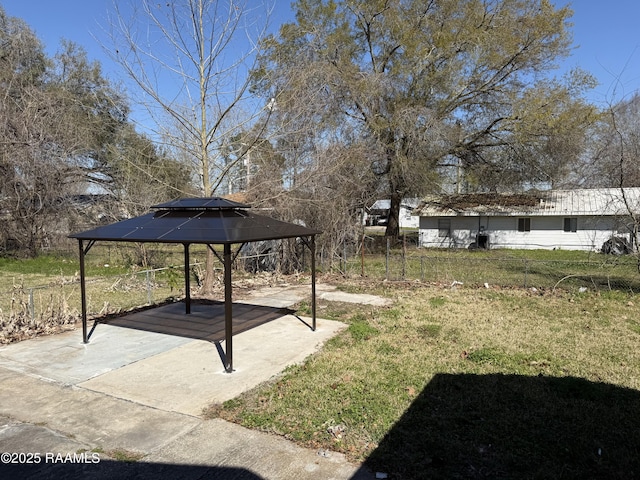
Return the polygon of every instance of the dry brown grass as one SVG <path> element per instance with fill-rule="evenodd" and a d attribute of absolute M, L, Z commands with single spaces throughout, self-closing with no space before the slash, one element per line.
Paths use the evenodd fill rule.
<path fill-rule="evenodd" d="M 54 289 L 27 291 L 20 285 L 14 285 L 7 311 L 0 309 L 0 344 L 7 344 L 39 336 L 52 334 L 74 329 L 79 317 L 78 311 L 69 307 L 69 297 L 60 289 Z"/>

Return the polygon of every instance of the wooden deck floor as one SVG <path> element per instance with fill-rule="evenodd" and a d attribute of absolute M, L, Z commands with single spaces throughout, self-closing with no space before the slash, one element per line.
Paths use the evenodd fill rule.
<path fill-rule="evenodd" d="M 122 327 L 215 342 L 223 341 L 225 337 L 224 302 L 199 302 L 194 300 L 191 304 L 191 314 L 185 314 L 185 306 L 183 302 L 173 303 L 130 313 L 98 322 Z M 233 335 L 237 334 L 294 312 L 291 309 L 233 303 Z"/>

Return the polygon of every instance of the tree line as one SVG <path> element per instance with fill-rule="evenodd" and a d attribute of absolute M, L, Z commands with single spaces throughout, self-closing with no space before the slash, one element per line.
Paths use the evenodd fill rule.
<path fill-rule="evenodd" d="M 558 63 L 571 54 L 570 7 L 555 7 L 549 0 L 295 0 L 292 21 L 271 29 L 269 21 L 276 5 L 234 0 L 178 0 L 160 3 L 143 0 L 111 10 L 107 27 L 111 56 L 137 90 L 129 96 L 102 75 L 99 63 L 89 61 L 81 47 L 65 42 L 56 56 L 49 59 L 28 26 L 0 10 L 2 114 L 3 135 L 1 158 L 0 211 L 8 226 L 2 240 L 33 256 L 48 239 L 89 221 L 82 195 L 99 191 L 108 206 L 105 221 L 138 214 L 156 202 L 189 195 L 218 196 L 242 191 L 245 201 L 287 221 L 299 221 L 323 231 L 319 246 L 329 257 L 360 233 L 358 212 L 380 197 L 392 200 L 387 235 L 398 235 L 400 200 L 432 193 L 500 192 L 544 188 L 638 185 L 637 95 L 602 109 L 587 101 L 587 94 L 597 83 L 589 73 L 578 69 L 556 76 Z M 142 135 L 130 119 L 130 102 L 148 109 L 150 121 Z"/>
<path fill-rule="evenodd" d="M 130 107 L 124 93 L 103 75 L 99 63 L 89 61 L 83 47 L 63 41 L 53 58 L 46 55 L 43 44 L 22 20 L 10 17 L 0 7 L 0 129 L 0 214 L 4 220 L 0 235 L 0 248 L 6 251 L 34 257 L 43 248 L 57 243 L 73 229 L 101 222 L 110 221 L 138 213 L 151 201 L 176 195 L 178 191 L 190 191 L 188 171 L 145 136 L 136 132 L 128 118 Z M 95 216 L 91 199 L 101 198 L 105 203 Z"/>

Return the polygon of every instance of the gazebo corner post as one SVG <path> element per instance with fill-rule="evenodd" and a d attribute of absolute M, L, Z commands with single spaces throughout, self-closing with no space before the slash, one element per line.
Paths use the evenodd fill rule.
<path fill-rule="evenodd" d="M 316 257 L 315 259 L 316 254 L 315 235 L 312 234 L 310 244 L 311 268 L 312 291 L 311 295 L 312 299 L 312 331 L 316 331 Z"/>
<path fill-rule="evenodd" d="M 79 247 L 80 278 L 81 306 L 82 327 L 83 337 L 83 343 L 86 344 L 89 342 L 87 331 L 87 307 L 86 302 L 85 269 L 85 252 L 83 247 L 83 243 L 82 239 L 78 239 Z"/>
<path fill-rule="evenodd" d="M 190 315 L 191 311 L 191 307 L 190 284 L 190 269 L 189 244 L 184 242 L 184 264 L 185 286 L 185 313 Z"/>
<path fill-rule="evenodd" d="M 233 333 L 232 310 L 232 258 L 231 245 L 225 242 L 224 247 L 223 261 L 224 266 L 225 300 L 225 373 L 233 373 L 233 352 L 232 339 Z"/>

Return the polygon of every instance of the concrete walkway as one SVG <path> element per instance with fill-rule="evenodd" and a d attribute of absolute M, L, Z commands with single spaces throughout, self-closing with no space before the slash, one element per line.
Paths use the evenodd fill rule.
<path fill-rule="evenodd" d="M 204 407 L 230 399 L 278 374 L 288 365 L 300 363 L 346 326 L 342 323 L 319 319 L 315 333 L 308 328 L 309 320 L 288 315 L 234 336 L 234 373 L 226 374 L 215 344 L 208 342 L 105 325 L 98 326 L 88 345 L 82 344 L 79 330 L 0 347 L 0 452 L 13 453 L 14 460 L 30 460 L 22 454 L 33 453 L 30 464 L 7 464 L 4 456 L 0 468 L 3 478 L 106 478 L 327 479 L 374 478 L 362 466 L 350 464 L 342 454 L 301 448 L 283 438 L 247 429 L 218 419 L 204 420 L 201 416 Z M 302 287 L 266 290 L 245 301 L 269 306 L 286 307 L 300 301 L 309 292 Z M 331 294 L 332 288 L 320 287 L 318 295 Z M 132 462 L 118 460 L 119 455 L 137 459 Z M 338 301 L 358 301 L 356 295 Z M 359 298 L 363 302 L 379 301 L 368 297 Z"/>

